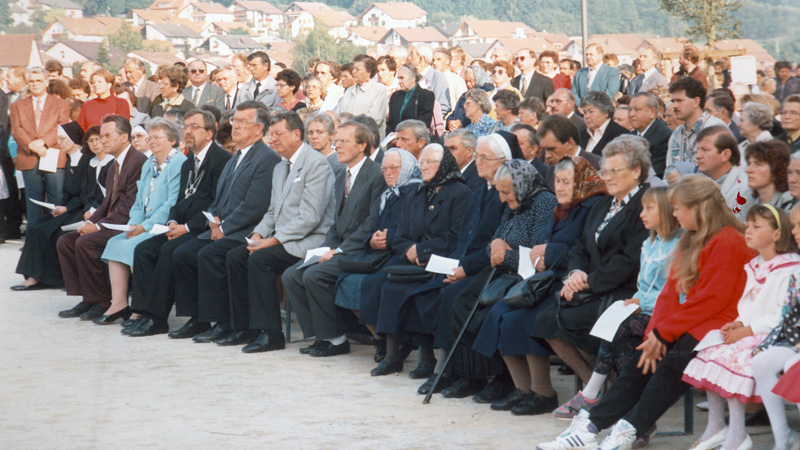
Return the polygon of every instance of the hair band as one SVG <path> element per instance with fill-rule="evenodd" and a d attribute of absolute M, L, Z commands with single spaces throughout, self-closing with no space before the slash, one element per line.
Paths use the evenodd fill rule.
<path fill-rule="evenodd" d="M 781 224 L 779 214 L 777 210 L 773 205 L 769 204 L 765 204 L 761 206 L 763 206 L 769 210 L 770 211 L 771 211 L 775 218 L 779 229 L 781 228 Z"/>

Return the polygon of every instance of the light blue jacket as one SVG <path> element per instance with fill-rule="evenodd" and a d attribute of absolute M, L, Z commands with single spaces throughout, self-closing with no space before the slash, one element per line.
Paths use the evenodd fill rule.
<path fill-rule="evenodd" d="M 643 242 L 640 260 L 640 269 L 637 281 L 637 292 L 631 297 L 640 299 L 641 313 L 652 315 L 657 298 L 666 282 L 675 247 L 680 237 L 676 236 L 666 242 L 658 236 L 652 243 L 649 237 Z"/>
<path fill-rule="evenodd" d="M 145 231 L 150 231 L 154 224 L 165 224 L 168 218 L 170 209 L 176 203 L 180 186 L 181 170 L 182 165 L 187 157 L 175 149 L 175 153 L 169 160 L 159 176 L 153 181 L 156 171 L 154 166 L 156 159 L 153 155 L 143 164 L 140 178 L 137 182 L 138 192 L 130 212 L 128 225 L 142 225 Z"/>

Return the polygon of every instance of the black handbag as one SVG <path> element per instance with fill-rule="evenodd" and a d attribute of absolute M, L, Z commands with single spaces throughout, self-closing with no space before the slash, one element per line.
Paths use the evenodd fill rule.
<path fill-rule="evenodd" d="M 424 267 L 413 265 L 393 265 L 382 269 L 388 274 L 388 281 L 392 281 L 400 283 L 423 283 L 429 281 L 434 278 L 435 274 L 426 271 Z"/>
<path fill-rule="evenodd" d="M 504 273 L 492 281 L 491 281 L 481 293 L 478 299 L 479 304 L 483 306 L 492 306 L 496 303 L 504 298 L 509 290 L 522 279 L 517 273 Z"/>
<path fill-rule="evenodd" d="M 339 267 L 345 272 L 357 274 L 371 274 L 377 272 L 392 256 L 392 252 L 384 250 L 375 252 L 361 252 L 350 255 L 342 255 L 339 259 Z"/>
<path fill-rule="evenodd" d="M 556 279 L 555 273 L 551 268 L 537 273 L 515 284 L 508 292 L 503 300 L 510 309 L 517 309 L 530 308 L 538 304 L 548 296 Z M 551 266 L 552 267 L 558 267 L 567 252 L 569 248 L 565 247 Z"/>

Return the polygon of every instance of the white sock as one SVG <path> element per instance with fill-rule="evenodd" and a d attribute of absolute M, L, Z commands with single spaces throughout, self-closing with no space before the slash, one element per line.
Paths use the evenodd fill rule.
<path fill-rule="evenodd" d="M 798 354 L 792 348 L 781 346 L 774 346 L 756 355 L 752 360 L 753 375 L 756 381 L 756 393 L 761 397 L 770 420 L 770 424 L 775 442 L 775 448 L 784 448 L 788 445 L 788 441 L 791 431 L 788 425 L 783 398 L 771 391 L 779 379 L 779 373 L 783 370 L 785 362 Z"/>
<path fill-rule="evenodd" d="M 706 429 L 701 438 L 701 440 L 708 440 L 725 428 L 725 409 L 726 401 L 718 393 L 711 391 L 707 391 L 707 395 L 709 406 L 708 421 Z"/>
<path fill-rule="evenodd" d="M 340 336 L 335 338 L 329 339 L 326 340 L 330 342 L 330 343 L 337 346 L 347 342 L 348 339 L 347 339 L 346 335 L 342 335 Z"/>
<path fill-rule="evenodd" d="M 748 435 L 747 434 L 745 428 L 746 405 L 740 401 L 734 398 L 732 398 L 727 400 L 729 411 L 729 427 L 725 441 L 722 448 L 730 450 L 736 450 L 746 439 Z"/>
<path fill-rule="evenodd" d="M 585 387 L 581 391 L 584 398 L 591 400 L 597 399 L 602 388 L 608 376 L 595 372 L 593 372 L 590 378 Z"/>

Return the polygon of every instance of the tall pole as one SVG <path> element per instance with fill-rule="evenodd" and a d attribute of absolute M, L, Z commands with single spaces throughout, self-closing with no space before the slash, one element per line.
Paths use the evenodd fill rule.
<path fill-rule="evenodd" d="M 586 65 L 586 50 L 588 43 L 588 15 L 587 0 L 581 0 L 582 29 L 582 63 L 585 68 Z"/>

